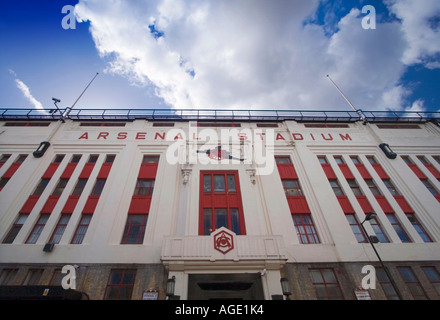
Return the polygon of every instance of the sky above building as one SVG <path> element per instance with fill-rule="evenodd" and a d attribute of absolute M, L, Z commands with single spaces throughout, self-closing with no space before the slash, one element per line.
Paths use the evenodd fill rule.
<path fill-rule="evenodd" d="M 1 0 L 0 5 L 0 108 L 52 108 L 54 97 L 61 100 L 59 107 L 70 107 L 98 71 L 98 75 L 75 108 L 147 108 L 341 110 L 352 110 L 326 76 L 330 76 L 357 108 L 364 110 L 387 110 L 440 111 L 440 1 L 436 0 L 270 0 L 37 0 Z"/>

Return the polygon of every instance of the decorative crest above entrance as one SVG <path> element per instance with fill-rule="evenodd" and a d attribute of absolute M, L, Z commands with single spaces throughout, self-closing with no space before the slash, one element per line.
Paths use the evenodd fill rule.
<path fill-rule="evenodd" d="M 234 237 L 232 232 L 228 232 L 229 230 L 223 227 L 215 231 L 215 233 L 216 233 L 213 238 L 214 240 L 214 248 L 224 254 L 225 254 L 234 249 Z"/>

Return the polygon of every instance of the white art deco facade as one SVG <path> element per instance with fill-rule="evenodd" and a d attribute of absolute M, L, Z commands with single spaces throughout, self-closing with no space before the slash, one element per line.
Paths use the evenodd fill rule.
<path fill-rule="evenodd" d="M 0 292 L 2 298 L 63 298 L 68 292 L 61 288 L 63 266 L 75 266 L 76 281 L 75 298 L 106 299 L 140 299 L 148 297 L 165 299 L 168 278 L 175 283 L 173 299 L 278 299 L 283 297 L 281 278 L 290 285 L 290 299 L 356 299 L 362 295 L 372 299 L 440 299 L 440 128 L 437 121 L 438 115 L 366 113 L 367 122 L 361 121 L 356 113 L 245 112 L 133 111 L 122 110 L 111 113 L 75 110 L 62 122 L 56 114 L 3 110 L 0 119 Z M 376 289 L 361 290 L 362 268 L 367 265 L 375 266 Z M 388 275 L 379 263 L 373 245 L 384 262 Z M 366 214 L 376 212 L 376 218 L 366 221 Z"/>

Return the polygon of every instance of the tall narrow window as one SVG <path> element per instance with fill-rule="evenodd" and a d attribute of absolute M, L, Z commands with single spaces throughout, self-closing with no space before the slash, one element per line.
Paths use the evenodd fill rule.
<path fill-rule="evenodd" d="M 70 214 L 64 214 L 63 216 L 62 214 L 51 237 L 50 242 L 51 243 L 58 244 L 60 241 L 63 235 L 71 216 Z"/>
<path fill-rule="evenodd" d="M 413 226 L 424 242 L 432 242 L 432 241 L 428 234 L 423 227 L 414 214 L 408 214 L 410 213 L 406 214 L 406 215 L 408 219 L 412 224 Z"/>
<path fill-rule="evenodd" d="M 312 281 L 312 283 L 315 289 L 318 300 L 342 300 L 343 296 L 338 282 L 334 273 L 333 269 L 311 269 L 310 274 Z"/>
<path fill-rule="evenodd" d="M 89 225 L 92 218 L 92 214 L 83 214 L 75 232 L 75 233 L 71 242 L 73 244 L 80 244 L 82 243 L 86 233 Z"/>
<path fill-rule="evenodd" d="M 391 214 L 386 214 L 387 217 L 397 234 L 402 242 L 406 243 L 411 241 L 410 239 L 400 224 L 395 215 L 390 213 Z"/>
<path fill-rule="evenodd" d="M 84 188 L 88 180 L 87 178 L 81 178 L 79 179 L 78 179 L 77 183 L 73 190 L 72 195 L 81 195 Z"/>
<path fill-rule="evenodd" d="M 26 242 L 28 244 L 35 244 L 37 241 L 48 220 L 50 215 L 48 214 L 41 214 L 31 233 L 28 238 Z"/>
<path fill-rule="evenodd" d="M 432 285 L 435 289 L 438 295 L 440 295 L 440 275 L 438 271 L 433 267 L 422 267 L 422 269 L 424 272 L 426 276 L 431 283 Z"/>
<path fill-rule="evenodd" d="M 22 284 L 23 286 L 28 285 L 38 285 L 38 284 L 43 273 L 44 269 L 29 269 L 29 270 Z"/>
<path fill-rule="evenodd" d="M 372 179 L 365 179 L 365 181 L 370 190 L 372 194 L 376 196 L 377 195 L 381 195 L 381 193 Z"/>
<path fill-rule="evenodd" d="M 18 218 L 17 219 L 14 223 L 7 235 L 3 241 L 4 244 L 9 244 L 13 243 L 13 242 L 21 229 L 26 220 L 28 216 L 28 214 L 19 214 Z"/>
<path fill-rule="evenodd" d="M 69 180 L 68 178 L 64 178 L 60 179 L 52 194 L 53 195 L 60 196 L 64 190 Z"/>
<path fill-rule="evenodd" d="M 122 239 L 121 244 L 142 244 L 145 233 L 146 226 L 148 217 L 149 215 L 133 214 L 128 215 Z"/>
<path fill-rule="evenodd" d="M 359 244 L 360 243 L 366 243 L 367 241 L 366 237 L 358 221 L 358 220 L 354 214 L 346 214 L 347 221 L 348 221 L 353 233 L 355 236 Z"/>
<path fill-rule="evenodd" d="M 399 272 L 402 278 L 405 282 L 409 289 L 412 295 L 415 300 L 425 300 L 428 298 L 427 297 L 419 281 L 416 277 L 415 275 L 410 267 L 398 267 Z"/>
<path fill-rule="evenodd" d="M 138 179 L 137 183 L 135 188 L 134 195 L 151 196 L 153 192 L 154 186 L 154 180 L 152 179 Z"/>
<path fill-rule="evenodd" d="M 94 188 L 92 190 L 91 195 L 98 196 L 100 196 L 102 192 L 106 182 L 106 179 L 97 179 Z"/>
<path fill-rule="evenodd" d="M 298 179 L 294 179 L 290 180 L 284 179 L 286 180 L 282 180 L 283 185 L 285 193 L 288 196 L 302 196 L 303 194 L 301 187 L 299 183 Z"/>
<path fill-rule="evenodd" d="M 238 172 L 234 171 L 202 171 L 200 182 L 200 210 L 199 235 L 208 235 L 217 229 L 224 227 L 234 232 L 238 235 L 242 235 L 246 234 L 244 220 L 238 176 Z"/>
<path fill-rule="evenodd" d="M 124 270 L 118 269 L 116 270 L 112 270 L 109 277 L 106 290 L 104 300 L 128 300 L 131 298 L 136 274 L 136 270 Z"/>
<path fill-rule="evenodd" d="M 376 268 L 376 276 L 388 300 L 399 300 L 399 297 L 392 284 L 391 281 L 383 268 L 377 267 Z"/>
<path fill-rule="evenodd" d="M 344 194 L 342 189 L 337 180 L 329 180 L 331 186 L 336 196 L 343 196 Z"/>
<path fill-rule="evenodd" d="M 39 183 L 35 190 L 34 189 L 33 195 L 38 195 L 38 196 L 42 194 L 48 184 L 50 180 L 49 178 L 42 178 Z"/>
<path fill-rule="evenodd" d="M 421 179 L 422 182 L 425 186 L 430 192 L 432 195 L 437 196 L 439 195 L 439 193 L 436 188 L 432 185 L 428 179 Z"/>
<path fill-rule="evenodd" d="M 347 179 L 347 181 L 352 191 L 355 196 L 362 196 L 363 194 L 359 186 L 356 181 L 357 180 L 351 179 Z"/>
<path fill-rule="evenodd" d="M 294 214 L 296 215 L 292 215 L 293 220 L 296 230 L 299 239 L 302 244 L 311 244 L 320 243 L 319 238 L 314 225 L 311 215 L 298 215 Z"/>
<path fill-rule="evenodd" d="M 385 233 L 378 219 L 374 218 L 369 221 L 371 226 L 377 237 L 380 243 L 387 243 L 389 242 L 388 238 Z"/>

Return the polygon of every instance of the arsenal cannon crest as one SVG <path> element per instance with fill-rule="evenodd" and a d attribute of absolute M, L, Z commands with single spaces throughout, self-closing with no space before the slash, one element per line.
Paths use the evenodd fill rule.
<path fill-rule="evenodd" d="M 215 234 L 213 238 L 214 240 L 214 248 L 224 254 L 225 254 L 230 251 L 234 248 L 234 239 L 233 234 L 226 231 L 228 229 L 224 228 L 220 228 L 224 230 L 222 230 L 216 234 Z M 218 231 L 221 229 L 217 230 Z"/>

